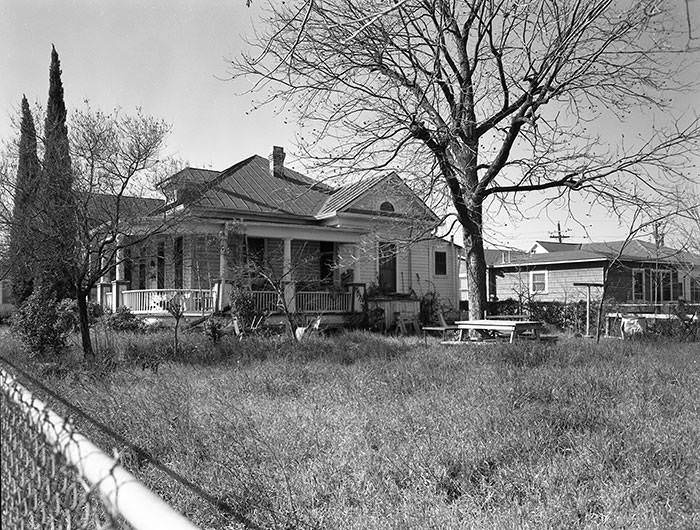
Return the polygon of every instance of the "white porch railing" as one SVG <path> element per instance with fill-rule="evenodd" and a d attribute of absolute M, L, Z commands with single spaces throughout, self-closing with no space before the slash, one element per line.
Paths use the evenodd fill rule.
<path fill-rule="evenodd" d="M 191 314 L 206 313 L 212 312 L 214 308 L 213 294 L 211 290 L 191 289 L 148 289 L 144 290 L 129 290 L 123 291 L 123 295 L 122 304 L 127 307 L 135 314 L 167 314 L 167 311 L 163 308 L 162 303 L 176 294 L 180 294 L 185 308 L 185 313 Z"/>
<path fill-rule="evenodd" d="M 214 295 L 211 290 L 195 289 L 147 289 L 143 290 L 126 290 L 122 292 L 121 304 L 127 307 L 135 314 L 166 315 L 167 311 L 163 307 L 163 302 L 176 294 L 180 294 L 185 305 L 185 313 L 190 315 L 211 313 L 214 309 Z M 353 292 L 332 292 L 318 291 L 316 292 L 297 292 L 295 296 L 295 311 L 313 313 L 344 313 L 353 311 Z M 280 310 L 278 293 L 274 291 L 252 291 L 253 300 L 257 311 L 264 312 L 276 312 Z M 112 292 L 105 296 L 105 305 L 110 308 Z"/>
<path fill-rule="evenodd" d="M 324 313 L 337 313 L 350 312 L 352 309 L 352 293 L 312 292 L 298 292 L 296 295 L 296 309 L 301 312 Z"/>
<path fill-rule="evenodd" d="M 252 291 L 253 298 L 256 310 L 262 312 L 279 310 L 279 298 L 277 292 L 273 291 Z"/>

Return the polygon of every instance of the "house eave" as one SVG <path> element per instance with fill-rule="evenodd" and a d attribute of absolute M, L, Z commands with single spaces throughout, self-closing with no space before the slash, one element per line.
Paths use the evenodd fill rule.
<path fill-rule="evenodd" d="M 568 260 L 562 261 L 562 260 L 530 262 L 503 263 L 493 264 L 489 267 L 494 268 L 509 268 L 530 267 L 534 267 L 542 265 L 563 265 L 577 263 L 588 263 L 607 262 L 611 259 L 604 257 L 598 258 L 590 258 L 575 260 Z"/>

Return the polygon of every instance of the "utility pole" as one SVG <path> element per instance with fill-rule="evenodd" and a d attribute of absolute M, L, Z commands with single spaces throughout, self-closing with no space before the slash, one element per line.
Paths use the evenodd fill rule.
<path fill-rule="evenodd" d="M 567 239 L 572 237 L 568 235 L 564 235 L 561 230 L 560 223 L 561 222 L 557 222 L 557 231 L 556 233 L 550 234 L 550 238 L 553 239 L 557 239 L 559 243 L 563 243 L 563 239 Z"/>

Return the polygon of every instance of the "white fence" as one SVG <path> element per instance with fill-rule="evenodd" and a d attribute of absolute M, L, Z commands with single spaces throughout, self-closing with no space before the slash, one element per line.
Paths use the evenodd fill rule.
<path fill-rule="evenodd" d="M 135 314 L 168 314 L 164 307 L 164 302 L 175 295 L 179 295 L 181 300 L 185 307 L 185 314 L 204 314 L 212 312 L 214 307 L 213 294 L 211 290 L 195 289 L 148 289 L 144 290 L 129 290 L 123 291 L 122 305 L 126 306 Z"/>
<path fill-rule="evenodd" d="M 0 398 L 2 407 L 0 436 L 2 464 L 0 468 L 2 487 L 0 491 L 2 529 L 23 528 L 133 528 L 139 530 L 151 530 L 164 528 L 176 530 L 197 529 L 195 525 L 181 515 L 83 436 L 74 431 L 72 427 L 20 384 L 5 370 L 0 369 Z"/>

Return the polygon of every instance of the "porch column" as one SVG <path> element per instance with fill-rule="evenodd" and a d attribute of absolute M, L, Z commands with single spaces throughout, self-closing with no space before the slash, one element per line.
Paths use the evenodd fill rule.
<path fill-rule="evenodd" d="M 97 294 L 97 303 L 104 308 L 107 290 L 110 285 L 108 278 L 108 263 L 106 257 L 102 256 L 100 259 L 100 268 L 103 272 L 96 287 L 97 289 L 96 296 Z"/>
<path fill-rule="evenodd" d="M 214 295 L 215 309 L 218 311 L 222 311 L 227 304 L 226 297 L 226 277 L 228 273 L 228 260 L 227 251 L 228 237 L 226 225 L 224 224 L 219 232 L 219 278 L 214 281 Z"/>
<path fill-rule="evenodd" d="M 118 308 L 122 305 L 123 292 L 127 287 L 127 283 L 124 279 L 124 267 L 125 269 L 124 259 L 125 259 L 123 246 L 124 242 L 124 237 L 121 233 L 116 239 L 117 249 L 116 254 L 115 279 L 112 283 L 112 311 L 116 312 Z"/>
<path fill-rule="evenodd" d="M 283 274 L 282 278 L 283 290 L 286 306 L 289 312 L 296 312 L 295 285 L 293 279 L 292 258 L 291 245 L 292 239 L 288 238 L 283 240 Z"/>

